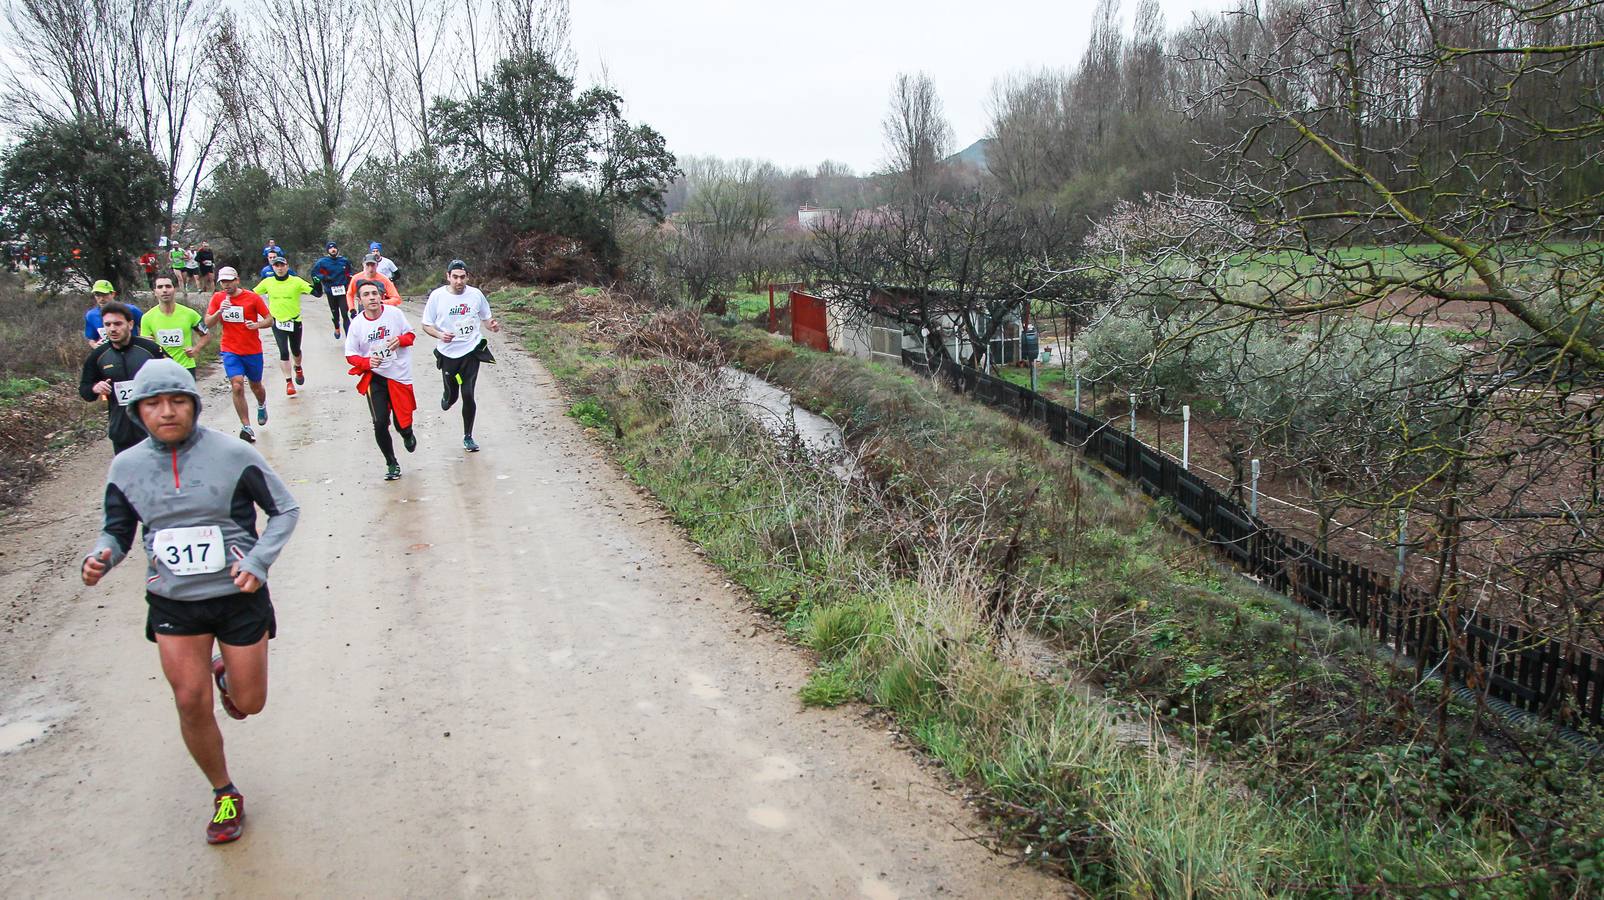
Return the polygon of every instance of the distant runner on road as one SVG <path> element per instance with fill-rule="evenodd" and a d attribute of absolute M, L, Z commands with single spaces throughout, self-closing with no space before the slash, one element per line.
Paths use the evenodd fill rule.
<path fill-rule="evenodd" d="M 209 241 L 201 240 L 194 254 L 200 269 L 197 287 L 206 290 L 215 290 L 215 256 L 209 245 Z"/>
<path fill-rule="evenodd" d="M 370 245 L 370 254 L 375 257 L 377 264 L 376 271 L 393 283 L 398 273 L 398 267 L 393 260 L 383 256 L 381 243 L 373 241 Z"/>
<path fill-rule="evenodd" d="M 262 346 L 259 330 L 271 327 L 271 312 L 263 299 L 253 292 L 240 288 L 237 271 L 232 267 L 222 267 L 217 276 L 220 290 L 211 297 L 204 321 L 208 327 L 222 325 L 220 348 L 225 374 L 230 380 L 233 404 L 242 426 L 239 437 L 248 442 L 255 442 L 255 435 L 247 417 L 247 406 L 244 394 L 247 381 L 258 403 L 256 425 L 265 425 L 268 417 L 266 392 L 262 383 L 263 369 Z"/>
<path fill-rule="evenodd" d="M 174 242 L 167 251 L 169 265 L 177 281 L 178 289 L 187 293 L 191 287 L 188 283 L 185 273 L 185 267 L 187 260 L 187 255 L 180 245 Z"/>
<path fill-rule="evenodd" d="M 402 301 L 401 296 L 391 281 L 377 271 L 377 258 L 373 253 L 364 257 L 362 270 L 356 273 L 348 286 L 347 298 L 351 307 L 353 321 L 361 307 L 360 302 L 356 296 L 357 285 L 363 281 L 371 281 L 381 286 L 382 294 L 382 302 L 386 305 L 399 305 Z"/>
<path fill-rule="evenodd" d="M 441 408 L 448 411 L 461 395 L 464 434 L 463 445 L 468 453 L 480 450 L 472 435 L 476 414 L 475 387 L 481 363 L 495 363 L 487 342 L 481 334 L 481 326 L 492 332 L 499 331 L 499 326 L 492 315 L 488 299 L 480 290 L 467 284 L 468 271 L 465 262 L 459 259 L 447 264 L 447 285 L 435 289 L 428 298 L 422 318 L 422 329 L 440 342 L 434 350 L 437 368 L 441 369 L 444 386 Z"/>
<path fill-rule="evenodd" d="M 356 293 L 363 307 L 362 313 L 353 319 L 345 341 L 346 358 L 353 365 L 349 373 L 359 375 L 358 392 L 366 395 L 373 424 L 375 439 L 387 465 L 386 482 L 400 479 L 401 473 L 390 433 L 392 419 L 408 453 L 413 452 L 418 444 L 411 425 L 416 402 L 412 384 L 411 348 L 417 336 L 399 307 L 383 305 L 381 286 L 377 282 L 358 279 Z"/>
<path fill-rule="evenodd" d="M 160 259 L 154 251 L 148 249 L 138 259 L 137 261 L 145 275 L 148 289 L 154 290 L 154 283 L 159 266 Z"/>
<path fill-rule="evenodd" d="M 276 635 L 276 620 L 267 585 L 268 573 L 291 536 L 298 519 L 298 505 L 284 483 L 255 449 L 197 424 L 202 399 L 190 374 L 176 362 L 163 359 L 146 364 L 136 377 L 129 398 L 150 438 L 113 460 L 104 492 L 104 528 L 95 546 L 81 561 L 81 581 L 93 587 L 131 551 L 140 526 L 147 559 L 147 639 L 157 644 L 163 672 L 172 690 L 185 746 L 214 789 L 206 835 L 208 843 L 226 843 L 240 838 L 245 820 L 242 795 L 231 779 L 211 700 L 215 683 L 226 713 L 238 720 L 264 709 L 268 685 L 268 640 Z M 269 517 L 260 535 L 255 527 L 258 506 Z"/>
<path fill-rule="evenodd" d="M 154 278 L 153 293 L 159 304 L 144 315 L 140 327 L 141 336 L 151 339 L 161 347 L 169 357 L 193 373 L 197 363 L 192 356 L 208 343 L 210 334 L 200 313 L 187 306 L 179 306 L 176 302 L 176 289 L 173 277 L 165 274 Z"/>
<path fill-rule="evenodd" d="M 82 367 L 79 390 L 81 398 L 89 402 L 105 400 L 108 413 L 107 434 L 113 446 L 115 455 L 144 440 L 145 433 L 128 413 L 136 374 L 149 362 L 166 358 L 166 354 L 154 341 L 134 335 L 134 317 L 127 305 L 111 302 L 99 310 L 108 339 L 90 351 Z"/>
<path fill-rule="evenodd" d="M 355 273 L 350 260 L 339 252 L 336 242 L 328 241 L 324 256 L 315 261 L 310 272 L 314 283 L 320 287 L 328 303 L 335 332 L 334 336 L 338 341 L 349 327 L 351 316 L 351 308 L 348 304 L 347 293 L 350 281 Z"/>
<path fill-rule="evenodd" d="M 273 317 L 273 331 L 285 380 L 286 396 L 296 396 L 296 386 L 304 384 L 304 375 L 302 365 L 302 347 L 303 323 L 301 319 L 301 296 L 312 291 L 311 284 L 289 272 L 288 261 L 281 257 L 275 257 L 271 265 L 272 277 L 265 278 L 255 286 L 255 292 L 266 298 Z M 293 355 L 293 380 L 291 376 L 291 359 Z"/>
<path fill-rule="evenodd" d="M 94 282 L 91 293 L 96 304 L 85 311 L 84 337 L 90 348 L 97 346 L 105 341 L 107 336 L 101 319 L 103 306 L 116 301 L 115 289 L 109 281 L 103 279 Z M 132 313 L 135 332 L 137 333 L 142 314 L 139 308 L 131 304 L 124 304 Z"/>

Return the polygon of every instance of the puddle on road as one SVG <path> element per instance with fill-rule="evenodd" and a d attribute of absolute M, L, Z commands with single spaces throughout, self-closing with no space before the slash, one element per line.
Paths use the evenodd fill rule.
<path fill-rule="evenodd" d="M 796 405 L 787 392 L 757 376 L 725 366 L 720 371 L 722 381 L 737 392 L 744 410 L 773 436 L 782 440 L 794 433 L 804 446 L 823 457 L 836 460 L 831 469 L 842 479 L 850 479 L 858 473 L 856 461 L 846 446 L 843 433 L 833 422 Z"/>
<path fill-rule="evenodd" d="M 22 721 L 0 725 L 0 754 L 12 752 L 43 738 L 46 732 L 46 727 L 43 723 L 34 721 Z"/>
<path fill-rule="evenodd" d="M 890 885 L 884 881 L 871 877 L 864 877 L 860 883 L 859 890 L 861 895 L 869 900 L 899 900 L 900 894 Z"/>
<path fill-rule="evenodd" d="M 762 759 L 760 770 L 751 777 L 753 781 L 759 783 L 768 783 L 782 781 L 801 776 L 801 769 L 797 762 L 787 756 L 769 756 Z"/>
<path fill-rule="evenodd" d="M 686 676 L 691 685 L 690 692 L 695 697 L 705 700 L 712 700 L 720 698 L 723 693 L 714 683 L 711 679 L 701 673 L 691 672 Z"/>
<path fill-rule="evenodd" d="M 775 808 L 759 806 L 751 808 L 746 812 L 748 820 L 761 827 L 772 830 L 782 830 L 788 826 L 788 817 L 784 811 Z"/>

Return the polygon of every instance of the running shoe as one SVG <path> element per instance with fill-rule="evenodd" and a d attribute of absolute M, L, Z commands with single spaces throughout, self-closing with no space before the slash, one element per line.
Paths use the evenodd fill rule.
<path fill-rule="evenodd" d="M 477 452 L 481 449 L 479 446 L 471 436 L 465 436 L 463 443 L 465 451 L 470 452 Z"/>
<path fill-rule="evenodd" d="M 336 328 L 334 331 L 334 338 L 339 341 L 342 337 L 342 333 L 340 329 Z"/>
<path fill-rule="evenodd" d="M 304 375 L 302 367 L 301 365 L 294 366 L 295 384 L 300 385 L 304 385 Z"/>
<path fill-rule="evenodd" d="M 389 481 L 398 480 L 401 476 L 401 467 L 397 464 L 392 464 L 387 467 L 387 471 L 384 480 Z"/>
<path fill-rule="evenodd" d="M 229 843 L 242 836 L 245 817 L 243 798 L 238 792 L 230 791 L 214 796 L 214 813 L 207 827 L 207 843 L 212 844 Z"/>
<path fill-rule="evenodd" d="M 255 443 L 255 436 L 253 430 L 248 426 L 243 426 L 239 434 L 239 438 L 249 443 Z"/>
<path fill-rule="evenodd" d="M 286 379 L 286 395 L 291 397 L 295 396 L 297 392 L 294 383 L 291 379 Z"/>
<path fill-rule="evenodd" d="M 441 406 L 442 410 L 449 410 L 453 403 L 453 399 L 448 390 L 448 392 L 443 393 L 441 400 Z"/>
<path fill-rule="evenodd" d="M 239 710 L 233 703 L 228 693 L 226 685 L 226 675 L 223 657 L 219 653 L 212 658 L 212 671 L 223 708 L 230 717 L 237 720 L 244 720 L 247 715 Z"/>
<path fill-rule="evenodd" d="M 403 443 L 405 450 L 410 453 L 415 451 L 417 444 L 417 440 L 414 432 L 410 429 L 402 433 Z"/>
<path fill-rule="evenodd" d="M 258 425 L 265 425 L 268 420 L 268 415 L 265 406 L 259 406 L 257 410 L 256 420 Z"/>

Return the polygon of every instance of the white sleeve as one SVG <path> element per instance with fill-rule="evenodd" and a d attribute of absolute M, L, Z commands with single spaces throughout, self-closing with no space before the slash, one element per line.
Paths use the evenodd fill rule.
<path fill-rule="evenodd" d="M 425 325 L 440 328 L 441 324 L 438 313 L 437 293 L 432 291 L 426 302 L 421 321 Z"/>
<path fill-rule="evenodd" d="M 487 321 L 493 318 L 493 316 L 488 298 L 482 291 L 479 291 L 480 309 L 480 313 L 479 318 L 483 321 Z"/>
<path fill-rule="evenodd" d="M 359 326 L 356 319 L 363 317 L 360 312 L 353 319 L 346 331 L 345 346 L 345 356 L 366 356 L 367 352 L 362 346 L 362 339 L 358 330 Z"/>

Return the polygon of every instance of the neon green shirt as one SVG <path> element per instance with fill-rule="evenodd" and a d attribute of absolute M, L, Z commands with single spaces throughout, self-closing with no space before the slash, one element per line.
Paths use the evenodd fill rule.
<path fill-rule="evenodd" d="M 169 250 L 168 256 L 172 268 L 179 270 L 183 269 L 186 261 L 184 251 L 177 249 Z"/>
<path fill-rule="evenodd" d="M 193 346 L 193 334 L 198 329 L 202 334 L 207 333 L 200 314 L 192 308 L 175 303 L 175 311 L 170 315 L 163 313 L 159 304 L 146 312 L 141 320 L 140 334 L 154 341 L 164 349 L 170 358 L 192 371 L 197 366 L 195 361 L 188 352 Z"/>
<path fill-rule="evenodd" d="M 301 298 L 303 294 L 309 294 L 312 290 L 312 286 L 298 276 L 287 276 L 282 279 L 271 276 L 261 280 L 255 287 L 255 292 L 267 300 L 271 314 L 276 321 L 294 321 L 299 319 L 301 314 Z"/>

